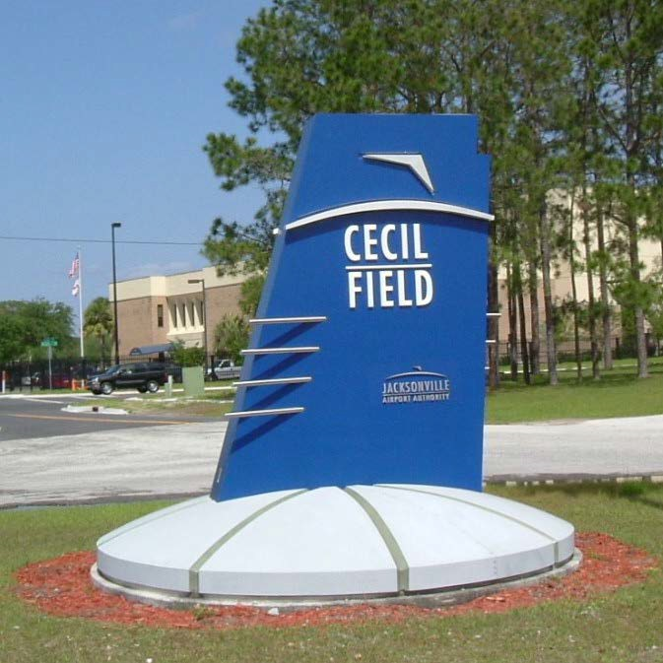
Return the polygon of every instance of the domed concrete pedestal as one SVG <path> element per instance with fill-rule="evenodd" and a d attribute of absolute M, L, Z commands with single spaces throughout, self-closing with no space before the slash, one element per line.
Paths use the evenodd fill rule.
<path fill-rule="evenodd" d="M 367 599 L 448 591 L 488 585 L 548 572 L 565 565 L 574 557 L 574 529 L 569 523 L 532 507 L 484 493 L 432 486 L 406 485 L 378 485 L 275 492 L 219 502 L 203 496 L 151 514 L 107 534 L 98 541 L 97 581 L 103 588 L 151 601 L 171 598 L 179 602 L 288 603 L 328 602 L 337 599 Z"/>

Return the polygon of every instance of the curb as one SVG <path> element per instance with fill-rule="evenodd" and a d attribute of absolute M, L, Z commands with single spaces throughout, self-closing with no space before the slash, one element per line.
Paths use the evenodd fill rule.
<path fill-rule="evenodd" d="M 531 476 L 511 475 L 498 475 L 485 478 L 484 485 L 509 486 L 530 486 L 563 485 L 585 483 L 621 483 L 632 482 L 663 483 L 663 473 L 650 473 L 628 474 L 616 473 L 599 475 L 585 474 L 555 475 L 535 475 Z"/>

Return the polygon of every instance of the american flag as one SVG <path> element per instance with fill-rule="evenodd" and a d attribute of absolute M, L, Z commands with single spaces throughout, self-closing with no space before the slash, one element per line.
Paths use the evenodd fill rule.
<path fill-rule="evenodd" d="M 80 267 L 80 259 L 78 252 L 73 260 L 71 267 L 68 273 L 69 278 L 75 278 L 78 276 Z"/>

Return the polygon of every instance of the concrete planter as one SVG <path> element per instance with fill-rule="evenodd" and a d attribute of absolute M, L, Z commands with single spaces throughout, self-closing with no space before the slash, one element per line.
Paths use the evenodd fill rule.
<path fill-rule="evenodd" d="M 189 397 L 202 396 L 204 393 L 204 370 L 202 366 L 195 366 L 193 367 L 183 367 L 182 372 L 182 377 L 184 389 L 184 394 Z"/>

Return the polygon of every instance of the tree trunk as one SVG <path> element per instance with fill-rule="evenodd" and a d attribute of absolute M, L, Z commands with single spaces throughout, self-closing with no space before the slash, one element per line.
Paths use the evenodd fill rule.
<path fill-rule="evenodd" d="M 599 280 L 602 316 L 603 338 L 603 365 L 605 370 L 611 370 L 613 366 L 612 337 L 612 318 L 609 295 L 608 278 L 606 262 L 607 255 L 605 243 L 603 209 L 600 204 L 597 207 L 597 235 L 598 247 L 601 257 L 599 269 Z"/>
<path fill-rule="evenodd" d="M 489 388 L 494 389 L 499 388 L 500 377 L 499 376 L 499 345 L 500 341 L 499 334 L 499 316 L 490 316 L 488 319 L 488 338 L 495 342 L 488 345 L 488 358 Z M 492 281 L 497 282 L 497 270 L 495 270 L 494 278 L 492 275 L 490 287 L 491 295 L 489 302 L 490 312 L 498 313 L 497 294 L 492 295 L 493 286 Z"/>
<path fill-rule="evenodd" d="M 645 331 L 645 318 L 643 308 L 637 300 L 634 303 L 634 311 L 637 352 L 638 378 L 644 378 L 648 377 L 648 368 L 647 351 Z M 640 271 L 638 241 L 639 235 L 637 225 L 637 218 L 628 210 L 628 227 L 630 274 L 631 278 L 635 284 L 640 284 Z"/>
<path fill-rule="evenodd" d="M 586 191 L 583 189 L 583 226 L 584 234 L 583 238 L 584 242 L 588 293 L 588 316 L 591 351 L 592 375 L 594 380 L 600 379 L 600 370 L 599 365 L 600 355 L 598 345 L 596 318 L 596 308 L 594 290 L 592 263 L 589 217 L 587 202 Z"/>
<path fill-rule="evenodd" d="M 531 384 L 528 346 L 526 328 L 526 318 L 523 291 L 521 265 L 517 262 L 514 266 L 514 280 L 516 281 L 517 299 L 519 315 L 521 347 L 521 356 L 523 367 L 523 371 L 524 379 L 526 384 Z"/>
<path fill-rule="evenodd" d="M 572 196 L 570 209 L 568 237 L 568 252 L 570 272 L 572 297 L 572 305 L 574 336 L 574 351 L 577 376 L 578 380 L 582 380 L 582 361 L 580 349 L 579 315 L 577 294 L 575 253 L 574 236 L 573 230 L 575 206 L 574 201 L 574 196 Z"/>
<path fill-rule="evenodd" d="M 496 342 L 488 345 L 489 371 L 489 385 L 490 389 L 497 389 L 499 386 L 499 317 L 495 316 L 488 317 L 488 338 Z M 495 245 L 496 224 L 493 222 L 490 229 L 491 243 L 491 258 L 489 263 L 488 278 L 488 308 L 489 312 L 499 312 L 499 296 L 498 269 L 493 257 L 492 249 Z"/>
<path fill-rule="evenodd" d="M 516 300 L 514 291 L 513 276 L 511 266 L 507 263 L 508 304 L 509 332 L 509 350 L 511 378 L 516 382 L 518 378 L 518 350 L 517 345 L 518 341 Z"/>
<path fill-rule="evenodd" d="M 637 76 L 636 65 L 633 59 L 629 59 L 625 64 L 624 71 L 624 107 L 625 141 L 625 180 L 631 196 L 636 196 L 637 185 L 633 168 L 633 163 L 641 157 L 638 147 L 642 129 L 642 121 L 639 117 L 638 103 L 642 98 L 636 98 L 637 92 L 636 82 Z M 644 328 L 644 312 L 639 300 L 640 271 L 638 242 L 639 238 L 639 233 L 637 216 L 632 207 L 632 200 L 627 200 L 625 205 L 626 223 L 628 233 L 630 276 L 636 290 L 634 308 L 637 353 L 638 377 L 643 378 L 648 377 L 647 353 L 646 340 Z M 632 23 L 628 20 L 625 24 L 625 39 L 630 41 L 631 35 Z"/>
<path fill-rule="evenodd" d="M 555 322 L 552 296 L 551 267 L 550 223 L 544 203 L 539 211 L 540 234 L 542 265 L 542 276 L 544 300 L 545 316 L 547 355 L 549 382 L 553 386 L 558 384 L 555 331 Z"/>
<path fill-rule="evenodd" d="M 579 310 L 577 296 L 577 290 L 574 267 L 571 267 L 572 302 L 574 337 L 574 354 L 576 366 L 576 371 L 578 380 L 582 380 L 583 376 L 582 367 L 582 359 L 580 345 L 579 316 Z"/>
<path fill-rule="evenodd" d="M 531 371 L 532 375 L 540 375 L 541 371 L 540 364 L 540 324 L 539 309 L 538 286 L 538 277 L 536 264 L 532 259 L 528 265 L 529 273 L 528 284 L 530 300 L 530 312 L 531 334 L 530 355 Z"/>

